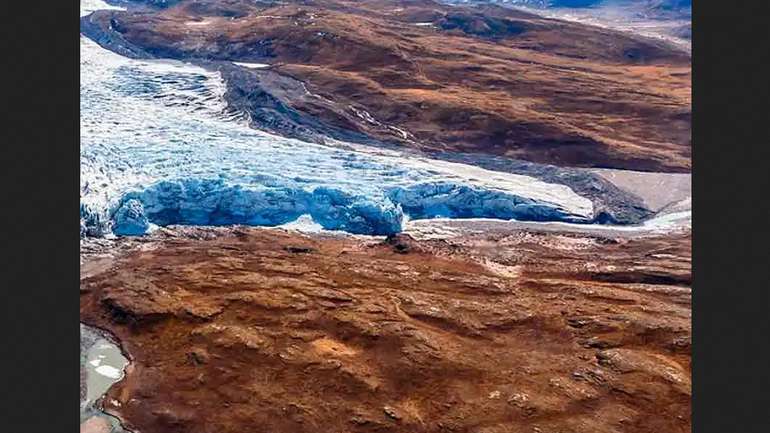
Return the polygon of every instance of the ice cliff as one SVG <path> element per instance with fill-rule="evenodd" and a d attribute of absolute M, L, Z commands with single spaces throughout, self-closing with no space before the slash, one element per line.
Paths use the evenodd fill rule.
<path fill-rule="evenodd" d="M 439 217 L 462 218 L 476 217 L 541 221 L 586 221 L 585 217 L 569 213 L 558 207 L 498 191 L 494 191 L 446 182 L 421 183 L 406 187 L 393 187 L 367 194 L 355 194 L 337 187 L 321 186 L 307 189 L 293 185 L 235 185 L 216 179 L 182 179 L 174 181 L 163 180 L 144 189 L 125 194 L 111 216 L 112 232 L 119 235 L 141 235 L 150 228 L 150 223 L 162 226 L 175 224 L 190 225 L 226 225 L 239 224 L 261 226 L 277 226 L 294 221 L 303 215 L 310 215 L 315 222 L 329 230 L 339 230 L 357 234 L 387 235 L 401 231 L 404 218 L 419 219 Z"/>

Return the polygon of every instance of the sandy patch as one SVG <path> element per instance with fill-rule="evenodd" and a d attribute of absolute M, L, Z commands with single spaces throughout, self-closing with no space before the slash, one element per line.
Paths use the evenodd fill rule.
<path fill-rule="evenodd" d="M 640 197 L 649 208 L 656 212 L 673 203 L 680 202 L 691 196 L 691 174 L 683 173 L 660 173 L 607 169 L 594 169 L 592 171 L 622 189 Z"/>
<path fill-rule="evenodd" d="M 356 350 L 340 342 L 326 337 L 313 341 L 311 344 L 316 351 L 325 355 L 335 355 L 352 356 L 358 353 Z"/>

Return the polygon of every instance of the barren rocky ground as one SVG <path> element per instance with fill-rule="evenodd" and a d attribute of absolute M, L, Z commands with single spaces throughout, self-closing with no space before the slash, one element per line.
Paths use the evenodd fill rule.
<path fill-rule="evenodd" d="M 690 431 L 691 245 L 689 233 L 623 238 L 523 231 L 417 241 L 403 234 L 390 238 L 306 235 L 279 229 L 235 228 L 165 228 L 150 236 L 84 244 L 80 298 L 82 322 L 107 329 L 118 337 L 131 359 L 126 378 L 110 390 L 104 406 L 131 430 L 145 433 L 168 432 L 681 432 Z"/>

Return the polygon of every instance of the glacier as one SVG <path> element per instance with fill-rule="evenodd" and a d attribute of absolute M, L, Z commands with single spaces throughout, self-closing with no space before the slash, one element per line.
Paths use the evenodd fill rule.
<path fill-rule="evenodd" d="M 406 187 L 387 187 L 380 191 L 372 191 L 368 194 L 353 194 L 337 187 L 320 186 L 307 190 L 295 185 L 230 184 L 219 178 L 204 179 L 186 178 L 174 181 L 168 180 L 160 181 L 142 190 L 125 193 L 112 216 L 112 233 L 119 235 L 141 235 L 148 231 L 152 225 L 230 225 L 279 226 L 295 221 L 301 216 L 308 215 L 324 229 L 345 231 L 356 234 L 387 235 L 400 232 L 405 218 L 422 219 L 443 217 L 456 218 L 492 218 L 537 221 L 582 221 L 581 217 L 568 213 L 554 206 L 504 193 L 446 182 L 420 183 Z"/>
<path fill-rule="evenodd" d="M 184 179 L 179 181 L 161 181 L 144 190 L 126 194 L 114 215 L 113 233 L 120 235 L 134 235 L 146 233 L 150 227 L 150 223 L 160 225 L 182 224 L 187 225 L 226 225 L 241 224 L 259 226 L 277 226 L 296 221 L 301 215 L 309 215 L 326 230 L 337 230 L 361 234 L 391 234 L 400 231 L 403 214 L 397 206 L 384 198 L 374 199 L 368 196 L 353 195 L 334 187 L 318 187 L 309 192 L 301 188 L 230 185 L 219 179 Z"/>
<path fill-rule="evenodd" d="M 230 225 L 281 226 L 307 215 L 324 229 L 383 236 L 401 231 L 405 220 L 442 217 L 455 218 L 490 218 L 535 221 L 591 222 L 594 216 L 592 202 L 564 185 L 544 182 L 533 177 L 487 170 L 471 165 L 431 159 L 420 155 L 331 140 L 322 145 L 276 136 L 250 128 L 244 114 L 230 111 L 222 98 L 226 88 L 220 74 L 191 64 L 168 60 L 135 60 L 111 52 L 80 35 L 81 61 L 81 167 L 80 196 L 81 236 L 142 235 L 156 225 Z M 93 0 L 86 2 L 93 10 L 99 3 Z"/>

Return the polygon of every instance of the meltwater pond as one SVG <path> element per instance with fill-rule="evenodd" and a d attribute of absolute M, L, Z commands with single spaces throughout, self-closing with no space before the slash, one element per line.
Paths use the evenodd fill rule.
<path fill-rule="evenodd" d="M 80 323 L 80 412 L 81 432 L 126 433 L 118 419 L 104 412 L 103 405 L 104 396 L 111 386 L 124 378 L 124 369 L 129 362 L 116 344 L 99 330 Z"/>
<path fill-rule="evenodd" d="M 133 60 L 111 53 L 81 35 L 81 232 L 85 235 L 139 235 L 147 232 L 152 226 L 173 224 L 206 225 L 239 224 L 277 226 L 307 215 L 324 228 L 362 234 L 388 234 L 400 231 L 405 220 L 431 218 L 492 218 L 537 221 L 589 222 L 593 217 L 593 204 L 566 186 L 546 183 L 531 177 L 485 170 L 480 168 L 340 142 L 321 145 L 275 136 L 249 128 L 242 115 L 229 112 L 223 99 L 225 85 L 218 73 L 185 63 L 165 60 Z"/>

